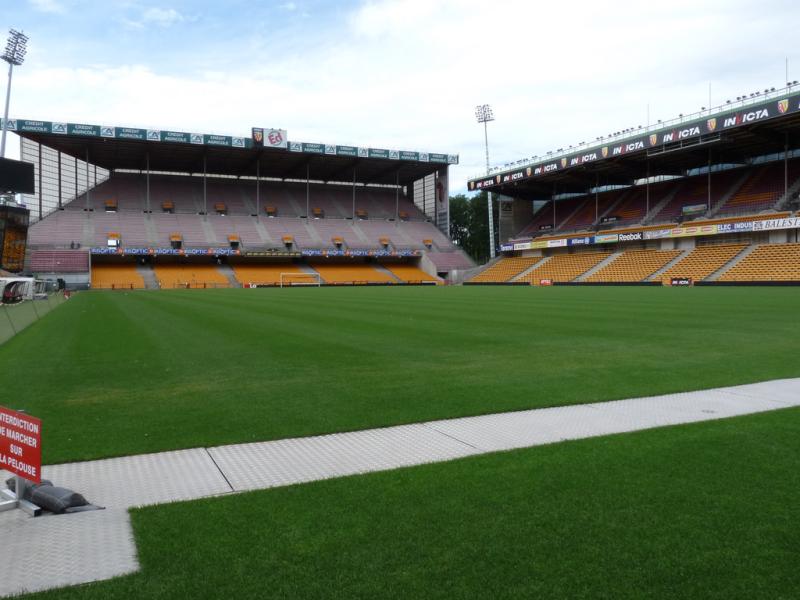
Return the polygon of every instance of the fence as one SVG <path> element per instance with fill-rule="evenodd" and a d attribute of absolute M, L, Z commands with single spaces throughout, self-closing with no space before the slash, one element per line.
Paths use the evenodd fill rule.
<path fill-rule="evenodd" d="M 28 300 L 15 304 L 0 304 L 0 344 L 4 344 L 15 335 L 50 312 L 65 301 L 63 292 L 50 290 L 44 294 L 37 294 L 36 300 Z"/>

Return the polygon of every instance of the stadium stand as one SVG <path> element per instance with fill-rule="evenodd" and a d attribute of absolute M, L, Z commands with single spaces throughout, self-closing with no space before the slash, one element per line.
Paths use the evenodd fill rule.
<path fill-rule="evenodd" d="M 145 283 L 136 266 L 129 264 L 97 264 L 92 267 L 91 274 L 91 285 L 92 289 L 145 289 Z"/>
<path fill-rule="evenodd" d="M 236 280 L 245 287 L 251 284 L 260 285 L 280 285 L 281 281 L 281 274 L 284 274 L 284 283 L 301 282 L 308 282 L 307 272 L 297 265 L 290 263 L 272 263 L 270 264 L 238 264 L 232 265 Z M 299 276 L 295 278 L 291 277 L 294 274 Z"/>
<path fill-rule="evenodd" d="M 773 208 L 777 201 L 784 194 L 784 165 L 780 163 L 770 163 L 754 170 L 738 191 L 734 193 L 720 209 L 716 215 L 744 214 L 754 213 Z M 788 182 L 790 186 L 795 182 L 800 174 L 800 165 L 796 160 L 788 163 Z"/>
<path fill-rule="evenodd" d="M 768 244 L 758 246 L 748 255 L 721 275 L 717 280 L 722 282 L 749 281 L 800 281 L 800 243 L 786 243 L 782 244 Z"/>
<path fill-rule="evenodd" d="M 668 284 L 672 277 L 687 277 L 695 281 L 700 281 L 708 277 L 720 269 L 746 248 L 748 244 L 719 244 L 715 245 L 696 246 L 690 253 L 664 272 L 661 276 L 661 280 Z"/>
<path fill-rule="evenodd" d="M 567 282 L 572 281 L 597 265 L 609 256 L 609 252 L 583 252 L 572 254 L 560 254 L 552 256 L 547 260 L 535 267 L 518 281 L 526 281 L 534 285 L 540 285 L 542 280 L 549 280 L 553 282 Z"/>
<path fill-rule="evenodd" d="M 312 263 L 311 265 L 320 275 L 325 283 L 330 284 L 364 284 L 387 283 L 396 283 L 396 280 L 388 273 L 379 270 L 374 266 L 367 264 L 356 264 L 334 263 L 330 264 Z"/>
<path fill-rule="evenodd" d="M 582 206 L 558 229 L 565 232 L 578 231 L 588 229 L 619 200 L 623 191 L 616 190 L 614 191 L 598 194 L 596 204 L 594 196 L 590 196 Z"/>
<path fill-rule="evenodd" d="M 221 288 L 230 287 L 230 282 L 215 266 L 199 264 L 156 264 L 154 268 L 156 279 L 162 289 L 183 288 Z"/>
<path fill-rule="evenodd" d="M 503 257 L 495 263 L 482 271 L 469 281 L 476 283 L 499 283 L 509 281 L 518 275 L 542 260 L 543 256 L 535 257 Z"/>
<path fill-rule="evenodd" d="M 87 251 L 64 250 L 36 250 L 31 252 L 30 261 L 30 270 L 35 273 L 79 273 L 89 271 L 89 255 Z"/>
<path fill-rule="evenodd" d="M 399 280 L 406 283 L 441 283 L 441 280 L 428 274 L 417 267 L 413 265 L 403 264 L 384 264 L 383 266 L 393 274 Z"/>
<path fill-rule="evenodd" d="M 681 254 L 681 250 L 628 250 L 585 279 L 589 282 L 638 282 L 643 281 L 673 260 Z"/>

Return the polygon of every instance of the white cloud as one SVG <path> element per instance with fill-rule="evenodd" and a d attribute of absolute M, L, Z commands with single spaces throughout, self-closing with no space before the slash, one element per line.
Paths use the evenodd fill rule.
<path fill-rule="evenodd" d="M 28 0 L 29 5 L 35 10 L 40 12 L 61 14 L 65 12 L 65 7 L 56 0 Z"/>
<path fill-rule="evenodd" d="M 643 3 L 628 0 L 601 4 L 587 0 L 573 0 L 566 9 L 562 4 L 509 0 L 382 0 L 363 3 L 343 19 L 301 27 L 303 44 L 290 43 L 299 34 L 290 28 L 255 40 L 232 37 L 228 54 L 237 56 L 235 64 L 216 63 L 214 74 L 203 70 L 221 55 L 216 48 L 197 48 L 194 57 L 181 66 L 181 76 L 165 73 L 156 53 L 147 64 L 58 69 L 31 61 L 15 81 L 13 108 L 18 117 L 179 129 L 244 135 L 255 125 L 285 127 L 291 139 L 460 154 L 461 164 L 451 169 L 452 190 L 464 189 L 466 178 L 483 170 L 483 132 L 472 115 L 475 104 L 492 103 L 497 120 L 489 125 L 492 164 L 500 164 L 574 144 L 645 122 L 649 102 L 651 119 L 668 118 L 708 106 L 708 85 L 711 81 L 714 104 L 742 93 L 778 85 L 784 76 L 784 56 L 789 52 L 791 77 L 800 80 L 800 52 L 795 50 L 793 25 L 800 16 L 800 6 L 788 1 L 761 14 L 745 0 L 659 0 Z M 152 9 L 148 23 L 171 24 L 188 19 L 173 9 Z M 769 44 L 744 44 L 753 39 L 770 40 Z"/>
<path fill-rule="evenodd" d="M 163 27 L 168 27 L 184 20 L 183 15 L 173 8 L 166 9 L 156 7 L 145 10 L 142 16 L 142 23 L 151 23 Z"/>
<path fill-rule="evenodd" d="M 282 4 L 280 6 L 281 9 L 291 12 L 296 10 L 297 6 L 295 2 L 290 1 Z"/>

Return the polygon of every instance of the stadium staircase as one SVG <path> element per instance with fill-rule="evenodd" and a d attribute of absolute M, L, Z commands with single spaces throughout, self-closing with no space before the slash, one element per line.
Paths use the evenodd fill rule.
<path fill-rule="evenodd" d="M 691 249 L 686 249 L 680 254 L 674 258 L 665 265 L 650 276 L 646 278 L 646 281 L 654 281 L 659 279 L 661 275 L 671 268 L 673 266 L 685 258 L 694 248 L 689 248 Z"/>
<path fill-rule="evenodd" d="M 378 263 L 374 263 L 373 266 L 376 270 L 392 278 L 395 283 L 404 283 L 404 280 L 400 278 L 393 272 L 387 268 L 382 264 Z"/>
<path fill-rule="evenodd" d="M 261 221 L 261 218 L 257 218 L 253 226 L 261 239 L 263 243 L 269 246 L 276 246 L 276 241 L 271 238 L 267 230 Z"/>
<path fill-rule="evenodd" d="M 611 253 L 608 257 L 604 259 L 599 263 L 587 271 L 576 278 L 575 281 L 580 282 L 584 281 L 596 272 L 602 269 L 623 254 L 623 252 L 614 252 L 616 253 Z"/>
<path fill-rule="evenodd" d="M 685 185 L 684 181 L 674 187 L 672 191 L 664 196 L 655 206 L 651 208 L 650 212 L 643 217 L 642 224 L 645 225 L 650 224 L 666 206 L 672 202 L 678 193 L 682 192 Z"/>
<path fill-rule="evenodd" d="M 242 287 L 241 283 L 237 279 L 234 271 L 229 265 L 225 264 L 217 265 L 217 269 L 227 278 L 229 283 L 232 288 L 237 288 Z"/>
<path fill-rule="evenodd" d="M 158 232 L 154 222 L 151 215 L 146 215 L 144 219 L 144 228 L 147 236 L 149 240 L 158 240 Z"/>
<path fill-rule="evenodd" d="M 759 244 L 753 244 L 745 248 L 722 267 L 707 277 L 704 281 L 716 281 L 724 274 L 740 262 L 759 247 Z"/>
<path fill-rule="evenodd" d="M 739 178 L 710 210 L 705 214 L 704 218 L 711 218 L 719 212 L 725 205 L 742 187 L 754 174 L 750 169 L 746 169 L 744 174 Z M 713 173 L 712 175 L 712 187 L 713 185 Z"/>
<path fill-rule="evenodd" d="M 150 264 L 138 264 L 137 262 L 136 269 L 137 271 L 142 278 L 145 284 L 145 289 L 159 289 L 159 285 L 154 272 Z"/>
<path fill-rule="evenodd" d="M 773 207 L 773 209 L 777 211 L 781 211 L 800 190 L 800 177 L 796 181 L 789 186 L 787 192 L 778 199 Z"/>
<path fill-rule="evenodd" d="M 205 215 L 200 221 L 201 226 L 204 234 L 206 243 L 210 245 L 216 245 L 216 236 L 211 225 L 208 221 L 207 215 Z"/>
<path fill-rule="evenodd" d="M 529 273 L 534 269 L 548 262 L 553 257 L 542 257 L 542 259 L 536 262 L 528 267 L 520 273 L 509 280 L 513 282 L 521 280 Z"/>
<path fill-rule="evenodd" d="M 593 222 L 593 227 L 597 227 L 605 216 L 612 214 L 615 209 L 620 205 L 624 203 L 628 198 L 629 194 L 633 191 L 629 190 L 620 194 L 614 203 L 608 206 L 606 210 L 599 214 L 597 220 Z"/>

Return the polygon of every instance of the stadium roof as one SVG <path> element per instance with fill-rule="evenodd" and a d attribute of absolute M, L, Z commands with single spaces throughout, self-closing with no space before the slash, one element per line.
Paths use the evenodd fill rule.
<path fill-rule="evenodd" d="M 656 176 L 683 175 L 689 170 L 716 164 L 745 164 L 753 157 L 783 152 L 788 141 L 789 148 L 800 143 L 800 94 L 789 95 L 787 90 L 782 90 L 783 94 L 736 108 L 729 105 L 700 116 L 696 115 L 653 127 L 632 130 L 618 137 L 536 161 L 520 162 L 486 176 L 471 179 L 468 184 L 469 191 L 485 189 L 511 197 L 537 199 L 564 193 L 583 193 L 598 185 L 629 185 L 637 180 Z"/>
<path fill-rule="evenodd" d="M 256 176 L 257 168 L 262 178 L 305 179 L 308 171 L 311 179 L 326 181 L 353 181 L 354 174 L 358 183 L 395 184 L 407 185 L 449 164 L 458 164 L 458 156 L 443 154 L 285 141 L 282 147 L 260 146 L 253 138 L 106 126 L 14 119 L 9 119 L 9 129 L 21 136 L 82 160 L 89 162 L 105 169 L 145 170 L 149 164 L 150 171 L 203 173 L 205 159 L 206 173 L 242 176 Z M 286 132 L 277 129 L 286 141 Z"/>

